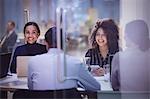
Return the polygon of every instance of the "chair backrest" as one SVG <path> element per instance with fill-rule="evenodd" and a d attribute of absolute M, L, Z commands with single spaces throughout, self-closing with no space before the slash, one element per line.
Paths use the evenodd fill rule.
<path fill-rule="evenodd" d="M 16 90 L 13 95 L 13 99 L 38 99 L 36 98 L 41 99 L 81 99 L 81 96 L 79 92 L 74 88 L 72 89 L 58 90 L 44 90 L 46 91 L 42 90 L 35 90 L 21 89 Z"/>

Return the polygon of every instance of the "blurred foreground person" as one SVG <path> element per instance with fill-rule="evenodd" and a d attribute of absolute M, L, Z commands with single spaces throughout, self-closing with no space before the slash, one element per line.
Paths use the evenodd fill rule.
<path fill-rule="evenodd" d="M 123 51 L 116 54 L 113 59 L 112 64 L 112 73 L 111 77 L 112 85 L 113 89 L 116 90 L 124 92 L 125 91 L 130 93 L 131 92 L 137 93 L 137 98 L 139 98 L 138 95 L 138 94 L 143 93 L 146 95 L 147 93 L 148 95 L 150 90 L 149 87 L 150 83 L 149 82 L 150 79 L 148 73 L 149 75 L 149 41 L 150 43 L 149 37 L 149 33 L 147 24 L 142 20 L 134 20 L 126 24 L 125 31 L 125 36 L 126 46 L 127 48 Z M 139 99 L 147 99 L 149 98 L 144 98 L 147 96 L 143 96 L 143 97 Z"/>
<path fill-rule="evenodd" d="M 93 77 L 89 72 L 86 67 L 76 58 L 72 56 L 66 55 L 65 55 L 64 51 L 58 48 L 57 45 L 57 38 L 56 27 L 52 27 L 46 32 L 45 37 L 45 42 L 48 49 L 48 52 L 44 54 L 40 55 L 33 56 L 29 61 L 28 72 L 28 85 L 29 89 L 36 90 L 53 90 L 66 89 L 77 88 L 78 84 L 79 81 L 81 83 L 85 90 L 89 90 L 94 91 L 100 90 L 100 85 Z"/>

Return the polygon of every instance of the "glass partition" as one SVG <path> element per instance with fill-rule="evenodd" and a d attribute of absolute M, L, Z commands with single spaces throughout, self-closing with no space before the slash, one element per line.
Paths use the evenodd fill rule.
<path fill-rule="evenodd" d="M 56 14 L 57 20 L 55 21 L 60 21 L 57 23 L 57 27 L 61 28 L 63 30 L 63 34 L 65 34 L 67 42 L 66 40 L 65 44 L 66 48 L 66 52 L 72 55 L 74 55 L 78 57 L 82 60 L 83 56 L 84 58 L 85 53 L 90 47 L 89 43 L 88 42 L 88 38 L 92 29 L 93 25 L 95 24 L 98 19 L 103 18 L 110 18 L 114 19 L 118 24 L 119 22 L 119 0 L 75 0 L 77 1 L 71 0 L 58 0 L 57 3 Z"/>

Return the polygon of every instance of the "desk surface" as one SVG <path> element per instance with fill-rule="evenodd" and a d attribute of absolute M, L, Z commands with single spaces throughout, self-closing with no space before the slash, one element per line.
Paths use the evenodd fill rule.
<path fill-rule="evenodd" d="M 23 77 L 17 78 L 17 76 L 15 75 L 11 76 L 12 77 L 9 76 L 5 78 L 1 79 L 0 80 L 0 89 L 2 90 L 13 91 L 17 89 L 28 89 L 27 84 L 27 77 Z M 110 82 L 105 80 L 104 77 L 95 77 L 95 78 L 101 85 L 101 91 L 112 91 L 112 90 Z"/>
<path fill-rule="evenodd" d="M 9 76 L 5 78 L 1 79 L 0 80 L 0 89 L 2 90 L 13 91 L 17 89 L 28 89 L 27 84 L 27 78 L 25 77 L 17 78 L 17 76 L 15 75 L 11 76 Z"/>

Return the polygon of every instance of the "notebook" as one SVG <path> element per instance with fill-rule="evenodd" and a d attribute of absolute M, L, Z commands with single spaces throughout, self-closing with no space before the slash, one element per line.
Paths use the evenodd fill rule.
<path fill-rule="evenodd" d="M 29 59 L 33 56 L 17 56 L 17 76 L 20 77 L 27 77 L 28 67 L 28 63 Z"/>
<path fill-rule="evenodd" d="M 13 53 L 1 53 L 0 56 L 0 78 L 2 78 L 6 77 L 8 72 L 10 60 L 11 58 L 11 54 Z"/>

